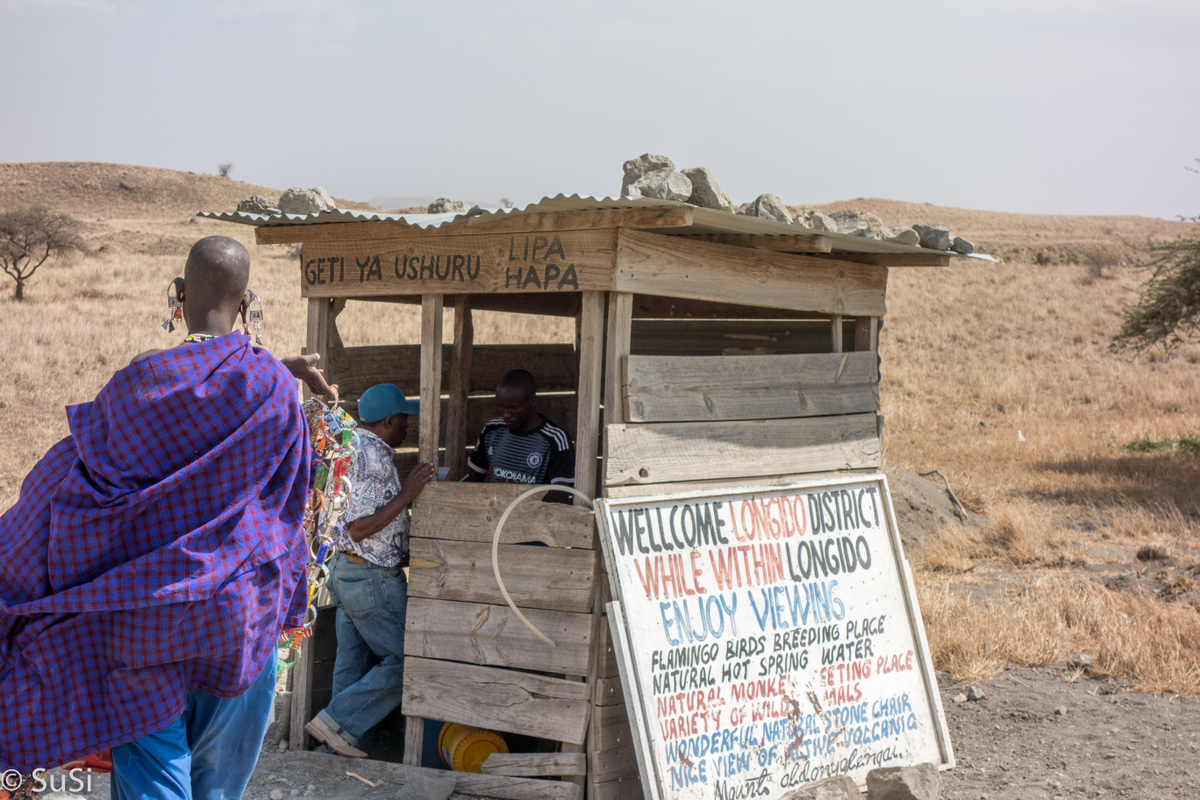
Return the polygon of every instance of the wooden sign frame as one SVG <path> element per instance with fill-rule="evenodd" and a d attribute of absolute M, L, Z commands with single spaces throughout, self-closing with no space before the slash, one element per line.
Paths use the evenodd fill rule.
<path fill-rule="evenodd" d="M 654 669 L 646 670 L 647 653 L 652 652 L 659 658 L 664 651 L 659 634 L 671 627 L 664 608 L 662 619 L 654 619 L 648 623 L 644 619 L 635 627 L 631 627 L 631 609 L 645 602 L 650 602 L 650 588 L 643 583 L 644 579 L 640 572 L 635 576 L 629 567 L 621 568 L 623 561 L 647 557 L 636 555 L 643 544 L 643 540 L 637 535 L 638 550 L 629 544 L 630 555 L 620 556 L 617 552 L 619 546 L 616 537 L 620 534 L 627 543 L 632 542 L 628 535 L 614 529 L 619 526 L 620 517 L 614 516 L 614 512 L 630 511 L 628 520 L 645 519 L 647 523 L 647 540 L 653 546 L 655 528 L 661 536 L 665 530 L 660 514 L 657 523 L 650 522 L 649 513 L 636 518 L 632 512 L 636 508 L 649 508 L 669 503 L 681 507 L 689 503 L 719 503 L 761 499 L 765 508 L 770 499 L 780 497 L 818 496 L 843 498 L 850 494 L 849 486 L 866 492 L 872 486 L 877 493 L 878 503 L 877 508 L 883 511 L 882 520 L 876 519 L 875 528 L 883 526 L 885 530 L 870 534 L 878 547 L 880 538 L 886 540 L 888 552 L 878 552 L 871 556 L 871 563 L 880 565 L 875 577 L 867 576 L 861 580 L 875 581 L 879 589 L 877 594 L 864 598 L 854 594 L 841 594 L 845 601 L 843 617 L 832 623 L 833 627 L 844 626 L 847 632 L 845 643 L 849 647 L 850 625 L 857 622 L 856 616 L 862 616 L 855 608 L 877 609 L 880 604 L 887 602 L 890 591 L 895 591 L 897 583 L 903 606 L 902 626 L 898 629 L 899 633 L 882 640 L 893 644 L 899 639 L 902 649 L 908 649 L 909 665 L 899 667 L 911 671 L 909 676 L 898 672 L 894 677 L 891 669 L 887 669 L 888 675 L 884 678 L 884 671 L 887 667 L 886 657 L 877 662 L 867 657 L 866 665 L 883 663 L 885 667 L 878 670 L 875 685 L 866 680 L 860 682 L 868 684 L 868 699 L 872 686 L 882 685 L 894 689 L 898 686 L 912 688 L 918 694 L 910 701 L 913 711 L 905 717 L 905 731 L 912 731 L 912 738 L 908 738 L 906 733 L 889 734 L 898 744 L 893 750 L 898 750 L 901 744 L 915 745 L 918 753 L 909 752 L 893 759 L 888 763 L 873 764 L 869 767 L 861 765 L 848 771 L 861 785 L 865 780 L 865 773 L 875 766 L 898 766 L 933 761 L 942 769 L 948 769 L 954 766 L 954 757 L 921 616 L 917 601 L 910 567 L 904 556 L 886 479 L 883 474 L 861 475 L 848 477 L 797 482 L 784 486 L 767 486 L 735 487 L 649 496 L 601 499 L 597 501 L 597 522 L 601 533 L 600 537 L 610 583 L 613 600 L 608 604 L 609 622 L 626 700 L 626 706 L 638 761 L 644 793 L 646 800 L 680 800 L 714 796 L 714 785 L 717 779 L 712 770 L 708 771 L 706 780 L 688 785 L 677 784 L 673 790 L 664 763 L 667 753 L 665 742 L 656 759 L 657 732 L 651 728 L 659 718 L 655 705 L 656 700 L 646 675 Z M 828 726 L 831 715 L 824 713 L 819 701 L 830 697 L 829 692 L 849 691 L 844 683 L 840 688 L 833 688 L 834 673 L 839 664 L 829 664 L 827 674 L 821 663 L 824 659 L 821 646 L 812 647 L 814 656 L 796 676 L 783 675 L 780 681 L 780 687 L 789 676 L 804 681 L 803 687 L 793 682 L 787 690 L 799 696 L 799 703 L 784 695 L 783 700 L 789 704 L 802 719 L 804 715 L 799 704 L 803 702 L 808 710 L 816 710 L 809 717 L 823 722 Z M 790 748 L 776 767 L 783 775 L 773 774 L 769 781 L 758 777 L 760 787 L 769 788 L 769 793 L 757 793 L 752 796 L 767 798 L 776 798 L 797 787 L 817 779 L 810 776 L 807 756 L 792 756 Z M 833 765 L 849 764 L 851 756 L 849 740 L 845 745 L 838 745 L 838 754 L 829 756 Z M 782 572 L 786 586 L 799 587 L 805 586 L 794 573 L 790 579 Z M 811 531 L 807 528 L 795 539 L 797 559 L 801 548 L 800 538 Z M 640 593 L 645 591 L 646 601 L 639 597 L 633 604 L 628 600 L 634 592 Z M 847 723 L 842 722 L 842 731 L 836 731 L 829 741 L 836 742 L 839 734 L 847 729 Z M 741 785 L 735 785 L 726 789 L 730 796 L 742 796 L 735 792 Z M 682 568 L 685 574 L 693 571 L 683 566 L 682 559 L 676 565 L 676 573 Z M 663 597 L 669 599 L 668 587 L 664 577 L 662 585 Z M 746 703 L 741 706 L 731 705 L 730 716 L 740 707 L 744 710 L 739 714 L 744 716 Z M 853 708 L 859 703 L 855 701 L 845 705 L 838 705 L 839 709 Z M 695 553 L 699 552 L 701 545 L 698 537 L 695 546 L 688 549 Z M 753 750 L 760 754 L 765 748 L 755 741 Z M 717 697 L 728 706 L 723 687 Z M 831 774 L 846 774 L 834 767 L 824 767 L 825 771 L 834 770 Z M 856 682 L 852 685 L 862 699 L 860 683 Z M 906 691 L 903 695 L 904 707 L 908 707 L 909 695 Z M 646 560 L 646 576 L 651 573 L 651 562 Z M 798 627 L 784 633 L 785 637 L 802 629 Z M 696 775 L 696 766 L 689 761 L 691 774 Z M 860 759 L 864 757 L 870 762 L 870 753 L 859 753 Z M 768 760 L 763 774 L 769 772 L 772 761 Z M 660 538 L 657 548 L 662 551 L 665 541 Z M 783 513 L 778 508 L 784 504 L 776 503 L 776 510 L 782 519 Z M 819 773 L 825 762 L 821 762 L 814 768 Z M 674 518 L 671 523 L 671 536 L 675 535 Z M 638 668 L 638 656 L 640 652 L 643 669 Z M 839 662 L 846 666 L 846 675 L 850 670 L 849 663 Z M 814 535 L 809 537 L 808 542 L 818 541 Z M 678 584 L 675 589 L 676 598 L 680 597 Z M 870 653 L 870 639 L 866 638 L 867 649 Z M 720 729 L 719 714 L 714 724 Z M 791 569 L 790 548 L 788 554 L 789 563 L 787 569 Z M 867 714 L 865 700 L 863 706 L 863 717 Z M 801 502 L 801 508 L 808 508 L 809 503 Z M 798 528 L 799 524 L 793 515 L 793 525 Z M 697 561 L 693 558 L 690 565 L 695 568 Z M 801 764 L 801 757 L 805 766 L 801 770 L 797 765 Z M 854 734 L 846 732 L 847 741 Z M 678 745 L 682 751 L 684 743 L 680 740 Z M 773 601 L 767 601 L 764 593 L 764 606 Z M 667 640 L 671 638 L 668 631 L 664 635 Z M 756 605 L 753 613 L 760 616 Z M 831 754 L 834 746 L 832 742 L 829 746 Z M 685 641 L 680 633 L 678 641 Z M 681 516 L 681 527 L 686 531 Z M 716 550 L 708 547 L 710 554 Z M 826 673 L 831 683 L 826 683 Z M 869 524 L 860 520 L 859 525 Z M 718 789 L 715 796 L 722 796 Z M 623 585 L 621 576 L 626 576 Z M 744 747 L 745 752 L 753 748 Z M 768 582 L 768 587 L 776 586 Z M 654 601 L 660 599 L 655 594 Z M 847 703 L 844 699 L 837 703 Z M 711 718 L 712 712 L 705 714 Z M 705 731 L 709 727 L 706 720 Z M 796 739 L 804 739 L 802 734 Z M 672 768 L 672 778 L 676 777 Z M 794 717 L 789 713 L 787 719 Z M 836 509 L 833 513 L 842 513 Z M 780 629 L 776 628 L 776 637 Z M 813 574 L 817 573 L 814 565 Z M 700 589 L 698 584 L 693 588 Z M 695 714 L 692 719 L 695 725 Z M 715 644 L 717 635 L 713 637 Z M 753 730 L 753 722 L 749 727 Z M 714 512 L 714 517 L 720 512 Z M 895 626 L 895 620 L 890 625 Z M 790 775 L 784 769 L 790 770 Z"/>

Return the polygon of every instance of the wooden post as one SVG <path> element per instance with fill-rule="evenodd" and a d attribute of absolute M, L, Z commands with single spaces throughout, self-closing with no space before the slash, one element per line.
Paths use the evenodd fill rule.
<path fill-rule="evenodd" d="M 329 357 L 329 334 L 331 301 L 326 298 L 309 298 L 308 305 L 306 340 L 306 354 L 319 353 L 322 359 L 317 365 L 323 368 L 327 366 L 326 361 Z M 312 393 L 305 384 L 303 388 L 303 396 L 305 400 L 311 399 Z"/>
<path fill-rule="evenodd" d="M 466 447 L 468 434 L 465 427 L 467 399 L 469 394 L 473 344 L 473 325 L 470 295 L 456 295 L 454 309 L 454 340 L 450 367 L 451 373 L 450 377 L 448 411 L 446 426 L 446 446 L 445 465 L 449 469 L 448 480 L 458 480 L 466 470 Z"/>
<path fill-rule="evenodd" d="M 439 436 L 441 384 L 442 348 L 443 295 L 423 295 L 422 300 L 420 401 L 418 454 L 419 460 L 437 465 Z"/>
<path fill-rule="evenodd" d="M 632 293 L 620 292 L 610 292 L 609 297 L 606 338 L 604 404 L 604 425 L 623 423 L 626 418 L 622 388 L 624 360 L 629 354 L 630 349 L 633 297 Z"/>
<path fill-rule="evenodd" d="M 443 295 L 423 295 L 422 300 L 420 400 L 418 454 L 419 460 L 437 464 L 438 449 L 441 385 Z M 403 763 L 412 766 L 420 766 L 422 760 L 424 721 L 421 717 L 405 716 L 405 744 Z"/>
<path fill-rule="evenodd" d="M 878 317 L 859 317 L 856 322 L 854 351 L 878 351 Z"/>
<path fill-rule="evenodd" d="M 312 715 L 311 700 L 312 666 L 314 659 L 314 643 L 309 639 L 302 648 L 298 661 L 292 669 L 292 704 L 289 731 L 289 750 L 296 751 L 308 749 L 309 735 L 305 728 Z"/>
<path fill-rule="evenodd" d="M 583 293 L 579 330 L 579 350 L 580 358 L 577 402 L 575 487 L 590 497 L 594 497 L 596 488 L 602 367 L 604 356 L 604 293 L 597 291 L 587 291 Z"/>
<path fill-rule="evenodd" d="M 832 352 L 837 353 L 843 352 L 844 347 L 843 338 L 843 315 L 839 314 L 833 314 L 831 326 L 832 340 Z"/>

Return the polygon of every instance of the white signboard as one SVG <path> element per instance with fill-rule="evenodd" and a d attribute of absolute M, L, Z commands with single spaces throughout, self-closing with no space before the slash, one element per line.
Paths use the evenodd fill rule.
<path fill-rule="evenodd" d="M 598 514 L 613 596 L 610 615 L 647 798 L 778 798 L 795 787 L 843 773 L 862 784 L 870 769 L 930 762 L 949 768 L 953 757 L 909 571 L 896 529 L 885 477 L 879 476 L 756 490 L 729 489 L 698 493 L 599 501 Z"/>

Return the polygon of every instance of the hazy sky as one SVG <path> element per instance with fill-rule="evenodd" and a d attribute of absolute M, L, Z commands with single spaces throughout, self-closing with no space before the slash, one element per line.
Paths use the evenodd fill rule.
<path fill-rule="evenodd" d="M 349 0 L 239 0 L 199 2 L 100 0 L 0 0 L 0 161 L 95 160 L 214 172 L 219 162 L 232 161 L 234 178 L 275 187 L 321 185 L 340 198 L 443 195 L 479 201 L 508 197 L 520 205 L 554 193 L 617 194 L 623 161 L 647 151 L 669 155 L 679 167 L 706 165 L 738 203 L 770 191 L 795 204 L 870 196 L 994 210 L 1059 213 L 1200 214 L 1200 176 L 1185 171 L 1200 157 L 1200 3 L 1195 0 L 996 0 L 769 2 L 691 0 L 687 2 L 353 2 Z"/>

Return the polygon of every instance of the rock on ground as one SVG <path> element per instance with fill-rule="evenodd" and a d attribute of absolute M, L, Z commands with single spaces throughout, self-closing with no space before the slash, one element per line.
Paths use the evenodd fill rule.
<path fill-rule="evenodd" d="M 626 161 L 623 165 L 623 178 L 621 188 L 621 195 L 626 197 L 625 190 L 645 174 L 662 169 L 676 169 L 674 164 L 668 157 L 647 153 L 637 158 Z"/>
<path fill-rule="evenodd" d="M 336 209 L 335 203 L 323 187 L 315 187 L 307 189 L 298 187 L 291 187 L 281 195 L 278 208 L 285 214 L 309 214 Z"/>
<path fill-rule="evenodd" d="M 665 168 L 646 173 L 626 189 L 627 196 L 634 197 L 644 197 L 663 200 L 686 201 L 692 196 L 693 186 L 691 182 L 684 174 L 669 168 Z"/>
<path fill-rule="evenodd" d="M 799 225 L 821 232 L 838 233 L 837 223 L 829 216 L 818 210 L 805 210 L 796 216 L 794 222 Z"/>
<path fill-rule="evenodd" d="M 975 247 L 973 243 L 961 237 L 954 237 L 950 249 L 954 252 L 961 254 L 970 254 L 974 253 Z"/>
<path fill-rule="evenodd" d="M 845 775 L 839 775 L 791 790 L 784 795 L 780 800 L 859 800 L 861 796 L 855 781 Z"/>
<path fill-rule="evenodd" d="M 710 170 L 705 167 L 696 167 L 682 170 L 682 174 L 692 183 L 692 192 L 686 202 L 701 207 L 728 211 L 732 208 L 728 196 L 720 188 Z"/>
<path fill-rule="evenodd" d="M 871 220 L 864 215 L 852 210 L 835 211 L 831 216 L 837 226 L 838 233 L 868 238 L 878 238 Z M 879 218 L 872 214 L 877 221 Z"/>
<path fill-rule="evenodd" d="M 406 780 L 400 791 L 393 796 L 398 800 L 447 800 L 454 791 L 456 786 L 456 778 L 449 774 L 444 777 L 435 777 L 424 775 L 415 775 Z"/>
<path fill-rule="evenodd" d="M 462 214 L 469 211 L 470 207 L 466 202 L 443 197 L 439 197 L 432 201 L 428 207 L 427 212 L 431 214 L 450 213 Z"/>
<path fill-rule="evenodd" d="M 910 227 L 884 227 L 882 238 L 884 241 L 906 245 L 918 245 L 920 241 L 920 237 L 914 229 Z"/>
<path fill-rule="evenodd" d="M 782 201 L 777 195 L 770 193 L 764 193 L 754 200 L 746 209 L 745 215 L 778 221 L 791 224 L 791 215 Z"/>
<path fill-rule="evenodd" d="M 253 195 L 239 202 L 236 210 L 240 212 L 256 214 L 263 214 L 269 209 L 277 209 L 276 202 L 270 198 L 262 195 Z"/>
<path fill-rule="evenodd" d="M 937 767 L 930 763 L 923 763 L 915 766 L 880 768 L 869 771 L 866 780 L 868 800 L 938 800 L 940 781 Z"/>
<path fill-rule="evenodd" d="M 918 233 L 920 246 L 927 248 L 941 250 L 949 250 L 952 242 L 951 236 L 948 228 L 942 225 L 927 223 L 914 224 L 913 229 Z"/>

